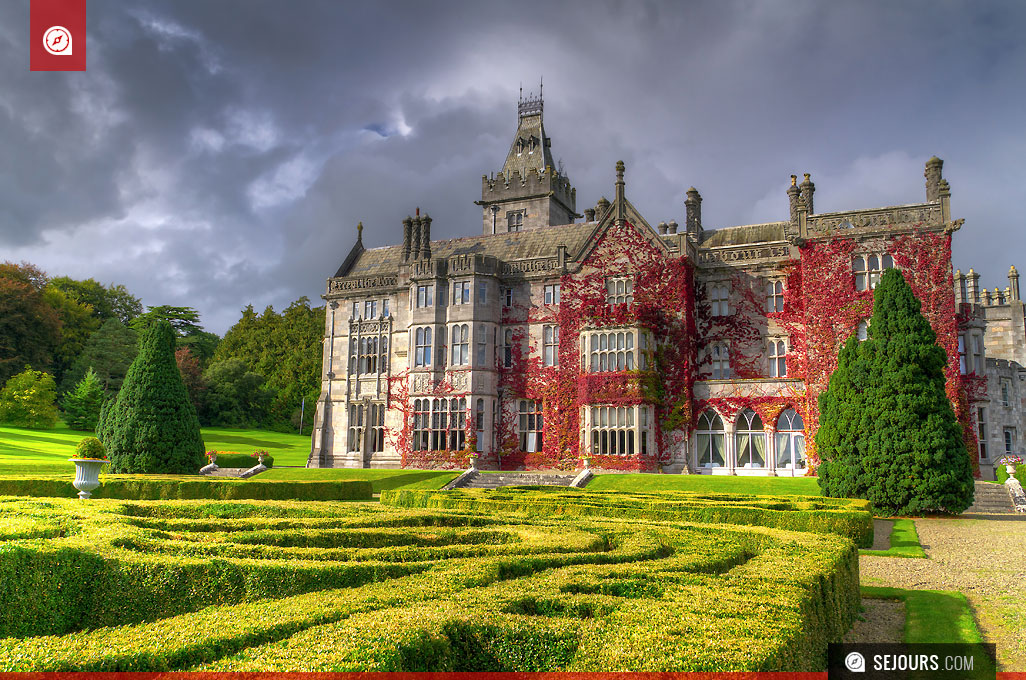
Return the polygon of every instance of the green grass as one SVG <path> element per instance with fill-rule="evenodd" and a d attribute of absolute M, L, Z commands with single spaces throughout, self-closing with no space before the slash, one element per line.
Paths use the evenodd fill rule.
<path fill-rule="evenodd" d="M 93 434 L 69 429 L 60 422 L 56 428 L 49 430 L 34 430 L 0 425 L 0 475 L 71 476 L 74 471 L 68 461 L 80 439 Z M 223 428 L 203 428 L 202 433 L 206 450 L 231 451 L 248 454 L 258 449 L 265 449 L 274 457 L 276 466 L 305 465 L 309 453 L 310 437 L 260 430 L 238 430 Z"/>
<path fill-rule="evenodd" d="M 914 521 L 910 519 L 895 519 L 890 539 L 890 549 L 885 551 L 879 550 L 860 550 L 860 555 L 907 558 L 926 558 L 926 555 L 920 544 Z"/>
<path fill-rule="evenodd" d="M 811 477 L 754 477 L 732 476 L 693 475 L 619 474 L 599 474 L 586 485 L 587 490 L 611 490 L 648 493 L 666 491 L 713 492 L 739 494 L 821 496 L 817 478 Z"/>
<path fill-rule="evenodd" d="M 334 480 L 367 480 L 371 482 L 374 493 L 397 488 L 435 490 L 440 489 L 446 484 L 459 476 L 460 472 L 446 471 L 428 471 L 384 469 L 302 469 L 275 468 L 259 475 L 260 480 L 286 480 L 309 481 Z"/>
<path fill-rule="evenodd" d="M 907 590 L 887 587 L 861 586 L 862 598 L 900 600 L 905 601 L 906 611 L 906 621 L 904 635 L 905 643 L 980 643 L 984 641 L 976 625 L 966 598 L 961 593 L 950 591 L 924 590 Z"/>

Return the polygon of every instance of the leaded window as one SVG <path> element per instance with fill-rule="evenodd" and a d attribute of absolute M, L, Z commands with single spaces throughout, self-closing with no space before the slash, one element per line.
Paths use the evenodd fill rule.
<path fill-rule="evenodd" d="M 786 366 L 786 346 L 784 341 L 780 340 L 771 340 L 769 344 L 770 377 L 781 378 L 786 377 L 787 373 Z"/>
<path fill-rule="evenodd" d="M 625 304 L 629 304 L 633 303 L 633 279 L 626 277 L 614 277 L 606 280 L 606 301 L 608 305 Z"/>
<path fill-rule="evenodd" d="M 526 452 L 539 452 L 543 450 L 543 427 L 544 423 L 542 406 L 541 402 L 530 400 L 519 400 L 519 416 L 518 427 L 520 439 L 520 450 Z"/>
<path fill-rule="evenodd" d="M 696 430 L 696 446 L 697 466 L 708 468 L 723 467 L 725 463 L 724 434 L 724 427 L 721 417 L 715 412 L 710 410 L 704 412 L 699 418 Z"/>
<path fill-rule="evenodd" d="M 731 379 L 731 372 L 728 346 L 722 343 L 716 343 L 710 348 L 711 366 L 711 376 L 713 380 L 727 379 Z"/>
<path fill-rule="evenodd" d="M 710 313 L 712 317 L 725 316 L 729 316 L 728 300 L 729 302 L 729 290 L 728 286 L 721 284 L 714 284 L 709 286 L 708 291 L 708 296 L 710 304 Z"/>
<path fill-rule="evenodd" d="M 461 324 L 452 326 L 451 336 L 452 340 L 451 345 L 451 365 L 456 366 L 469 365 L 469 324 Z"/>
<path fill-rule="evenodd" d="M 767 313 L 779 313 L 784 311 L 784 291 L 783 282 L 779 281 L 770 281 L 767 285 L 767 304 L 766 309 Z"/>
<path fill-rule="evenodd" d="M 546 366 L 558 366 L 559 325 L 547 325 L 543 327 L 543 364 Z"/>
<path fill-rule="evenodd" d="M 806 468 L 804 424 L 803 420 L 797 412 L 789 408 L 782 413 L 778 419 L 776 438 L 776 468 L 801 469 Z"/>
<path fill-rule="evenodd" d="M 415 329 L 415 367 L 425 367 L 431 365 L 432 331 L 431 327 L 420 327 Z"/>
<path fill-rule="evenodd" d="M 852 262 L 852 268 L 855 280 L 855 287 L 857 291 L 861 291 L 875 289 L 884 271 L 888 269 L 894 268 L 893 257 L 887 253 L 877 254 L 862 254 L 854 256 Z"/>

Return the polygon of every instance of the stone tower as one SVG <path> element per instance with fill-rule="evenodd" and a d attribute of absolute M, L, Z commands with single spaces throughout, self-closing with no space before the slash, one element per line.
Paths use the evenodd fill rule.
<path fill-rule="evenodd" d="M 547 137 L 543 124 L 543 100 L 541 94 L 524 98 L 521 94 L 518 104 L 518 127 L 502 170 L 490 179 L 487 175 L 482 177 L 482 199 L 476 203 L 483 207 L 483 234 L 503 233 L 530 229 L 543 226 L 569 224 L 579 215 L 575 213 L 576 192 L 565 175 L 555 167 L 551 152 L 551 139 Z"/>

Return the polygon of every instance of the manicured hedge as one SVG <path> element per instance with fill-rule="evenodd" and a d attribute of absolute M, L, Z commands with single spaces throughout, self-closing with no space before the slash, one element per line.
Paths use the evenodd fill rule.
<path fill-rule="evenodd" d="M 828 642 L 841 640 L 859 605 L 857 552 L 851 541 L 835 535 L 785 531 L 763 527 L 599 517 L 530 517 L 388 507 L 372 504 L 229 501 L 81 501 L 0 498 L 0 515 L 29 517 L 64 528 L 64 533 L 48 539 L 19 539 L 0 542 L 0 638 L 0 662 L 0 671 L 445 671 L 568 671 L 823 670 Z"/>
<path fill-rule="evenodd" d="M 136 476 L 103 476 L 101 486 L 93 492 L 93 498 L 145 500 L 200 499 L 320 500 L 372 500 L 372 487 L 369 481 L 359 480 L 287 481 L 197 477 L 193 479 L 180 477 L 158 476 L 147 478 Z M 70 480 L 48 478 L 0 477 L 0 495 L 73 498 L 78 494 Z"/>
<path fill-rule="evenodd" d="M 224 453 L 218 452 L 216 463 L 219 468 L 252 468 L 258 464 L 258 459 L 248 454 L 234 453 Z M 269 468 L 273 467 L 274 457 L 267 455 L 264 459 L 264 463 L 265 467 Z"/>
<path fill-rule="evenodd" d="M 648 494 L 607 491 L 592 492 L 556 487 L 518 487 L 493 490 L 432 491 L 399 489 L 383 491 L 380 503 L 398 507 L 447 509 L 540 515 L 596 516 L 764 526 L 817 533 L 835 533 L 852 539 L 859 547 L 870 547 L 873 540 L 873 524 L 867 501 L 816 497 L 772 497 L 724 494 L 672 493 Z"/>

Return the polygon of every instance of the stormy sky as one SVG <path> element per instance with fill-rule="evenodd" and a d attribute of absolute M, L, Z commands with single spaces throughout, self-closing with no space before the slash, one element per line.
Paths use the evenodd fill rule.
<path fill-rule="evenodd" d="M 367 247 L 401 242 L 401 219 L 418 207 L 432 215 L 435 239 L 480 232 L 480 175 L 500 170 L 515 129 L 518 87 L 533 91 L 544 76 L 545 126 L 577 192 L 579 213 L 613 191 L 615 161 L 626 161 L 627 196 L 651 223 L 683 218 L 684 190 L 694 184 L 702 193 L 706 228 L 786 219 L 789 175 L 810 172 L 817 187 L 816 212 L 925 201 L 923 165 L 931 155 L 941 156 L 952 191 L 952 214 L 967 221 L 955 238 L 954 266 L 982 272 L 982 286 L 1006 286 L 1008 265 L 1026 268 L 1026 175 L 1026 39 L 1026 4 L 1019 2 L 821 2 L 817 0 L 673 2 L 315 2 L 311 0 L 88 0 L 88 70 L 83 73 L 29 72 L 29 1 L 0 2 L 0 260 L 31 261 L 49 273 L 124 284 L 148 305 L 188 305 L 200 310 L 206 329 L 223 334 L 246 304 L 280 309 L 303 294 L 315 301 L 354 241 L 361 219 Z"/>

